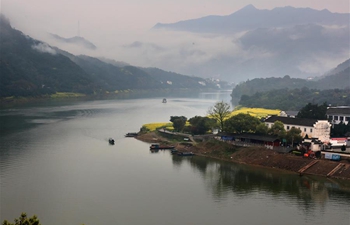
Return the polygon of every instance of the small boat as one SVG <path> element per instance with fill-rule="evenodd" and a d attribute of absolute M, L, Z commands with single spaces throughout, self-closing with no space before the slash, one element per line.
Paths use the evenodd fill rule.
<path fill-rule="evenodd" d="M 178 152 L 177 155 L 180 156 L 194 156 L 195 154 L 191 152 Z"/>
<path fill-rule="evenodd" d="M 171 151 L 171 155 L 172 153 L 173 155 L 178 153 L 178 150 L 176 149 L 172 149 Z"/>
<path fill-rule="evenodd" d="M 114 145 L 115 141 L 113 140 L 115 139 L 109 138 L 108 142 L 109 140 L 109 144 Z"/>
<path fill-rule="evenodd" d="M 135 132 L 133 133 L 129 133 L 125 134 L 125 137 L 134 137 L 138 135 L 139 134 Z"/>
<path fill-rule="evenodd" d="M 176 146 L 161 145 L 157 143 L 153 143 L 153 145 L 152 143 L 150 147 L 151 151 L 153 149 L 174 149 L 175 147 Z"/>
<path fill-rule="evenodd" d="M 167 102 L 166 98 L 163 98 L 162 103 L 167 103 Z"/>

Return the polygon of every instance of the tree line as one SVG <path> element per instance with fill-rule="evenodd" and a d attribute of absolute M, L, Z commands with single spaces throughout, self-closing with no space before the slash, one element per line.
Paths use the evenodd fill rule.
<path fill-rule="evenodd" d="M 283 122 L 277 121 L 269 129 L 262 119 L 246 114 L 242 113 L 232 116 L 229 104 L 222 101 L 215 104 L 215 105 L 209 108 L 207 117 L 196 116 L 188 119 L 184 116 L 171 116 L 170 120 L 173 124 L 174 130 L 178 132 L 183 132 L 190 133 L 194 135 L 206 134 L 216 128 L 225 133 L 234 133 L 236 134 L 251 133 L 262 135 L 269 135 L 277 137 L 281 140 L 285 140 L 287 144 L 299 143 L 302 141 L 301 130 L 297 128 L 293 127 L 286 132 Z M 325 120 L 326 118 L 327 103 L 319 104 L 321 105 L 309 103 L 299 111 L 296 117 L 299 118 L 303 118 Z M 346 124 L 342 123 L 340 124 L 335 124 L 331 129 L 331 136 L 344 136 L 346 132 L 350 132 L 350 123 Z M 187 120 L 190 125 L 186 126 Z"/>
<path fill-rule="evenodd" d="M 284 89 L 272 90 L 264 92 L 258 92 L 252 95 L 242 95 L 239 101 L 239 105 L 247 107 L 257 107 L 273 109 L 290 110 L 299 110 L 307 104 L 309 103 L 316 104 L 322 104 L 326 102 L 335 106 L 340 105 L 350 105 L 350 89 L 343 89 L 319 90 L 306 88 L 296 89 Z"/>

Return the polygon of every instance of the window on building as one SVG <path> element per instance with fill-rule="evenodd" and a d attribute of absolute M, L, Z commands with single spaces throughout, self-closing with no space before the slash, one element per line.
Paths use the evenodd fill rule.
<path fill-rule="evenodd" d="M 333 118 L 334 120 L 338 120 L 338 116 L 334 116 Z"/>
<path fill-rule="evenodd" d="M 304 132 L 306 132 L 306 128 L 304 128 Z"/>
<path fill-rule="evenodd" d="M 342 117 L 341 115 L 339 118 L 340 121 L 343 121 L 344 119 L 343 115 Z"/>
<path fill-rule="evenodd" d="M 346 117 L 345 120 L 346 121 L 350 121 L 350 117 Z"/>
<path fill-rule="evenodd" d="M 289 128 L 291 127 L 287 126 L 287 130 L 291 129 Z"/>
<path fill-rule="evenodd" d="M 310 128 L 310 132 L 312 133 L 312 128 Z"/>
<path fill-rule="evenodd" d="M 328 115 L 328 119 L 331 120 L 333 119 L 333 116 L 332 115 Z"/>

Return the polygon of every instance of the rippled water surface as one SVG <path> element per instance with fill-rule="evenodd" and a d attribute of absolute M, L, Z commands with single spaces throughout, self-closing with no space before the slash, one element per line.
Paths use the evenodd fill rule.
<path fill-rule="evenodd" d="M 74 102 L 38 105 L 0 111 L 0 143 L 1 201 L 0 220 L 12 220 L 22 212 L 26 212 L 30 215 L 37 214 L 42 225 L 83 224 L 119 224 L 123 225 L 188 224 L 212 225 L 217 224 L 263 224 L 276 225 L 285 224 L 350 225 L 350 182 L 305 176 L 300 177 L 293 174 L 277 172 L 272 170 L 221 162 L 199 157 L 183 158 L 171 155 L 169 151 L 150 152 L 148 144 L 123 135 L 128 132 L 137 132 L 143 124 L 153 122 L 168 122 L 171 116 L 184 116 L 190 118 L 196 115 L 204 116 L 209 108 L 217 101 L 230 101 L 229 92 L 224 93 L 204 93 L 188 98 L 169 98 L 166 104 L 161 103 L 162 98 Z M 108 144 L 109 136 L 116 140 L 114 147 Z"/>

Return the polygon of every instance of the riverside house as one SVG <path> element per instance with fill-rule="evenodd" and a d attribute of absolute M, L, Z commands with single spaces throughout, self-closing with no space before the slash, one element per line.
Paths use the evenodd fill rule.
<path fill-rule="evenodd" d="M 316 138 L 323 142 L 329 142 L 330 138 L 330 132 L 331 124 L 326 120 L 309 119 L 303 118 L 282 117 L 280 116 L 271 116 L 267 118 L 266 118 L 264 122 L 270 128 L 271 128 L 275 121 L 279 121 L 283 123 L 284 125 L 285 130 L 288 131 L 293 127 L 297 128 L 301 130 L 301 136 L 304 137 L 307 135 L 310 138 Z"/>
<path fill-rule="evenodd" d="M 333 124 L 338 124 L 342 122 L 347 125 L 349 123 L 350 119 L 350 106 L 341 106 L 337 107 L 328 107 L 327 110 L 326 114 L 329 121 Z"/>

